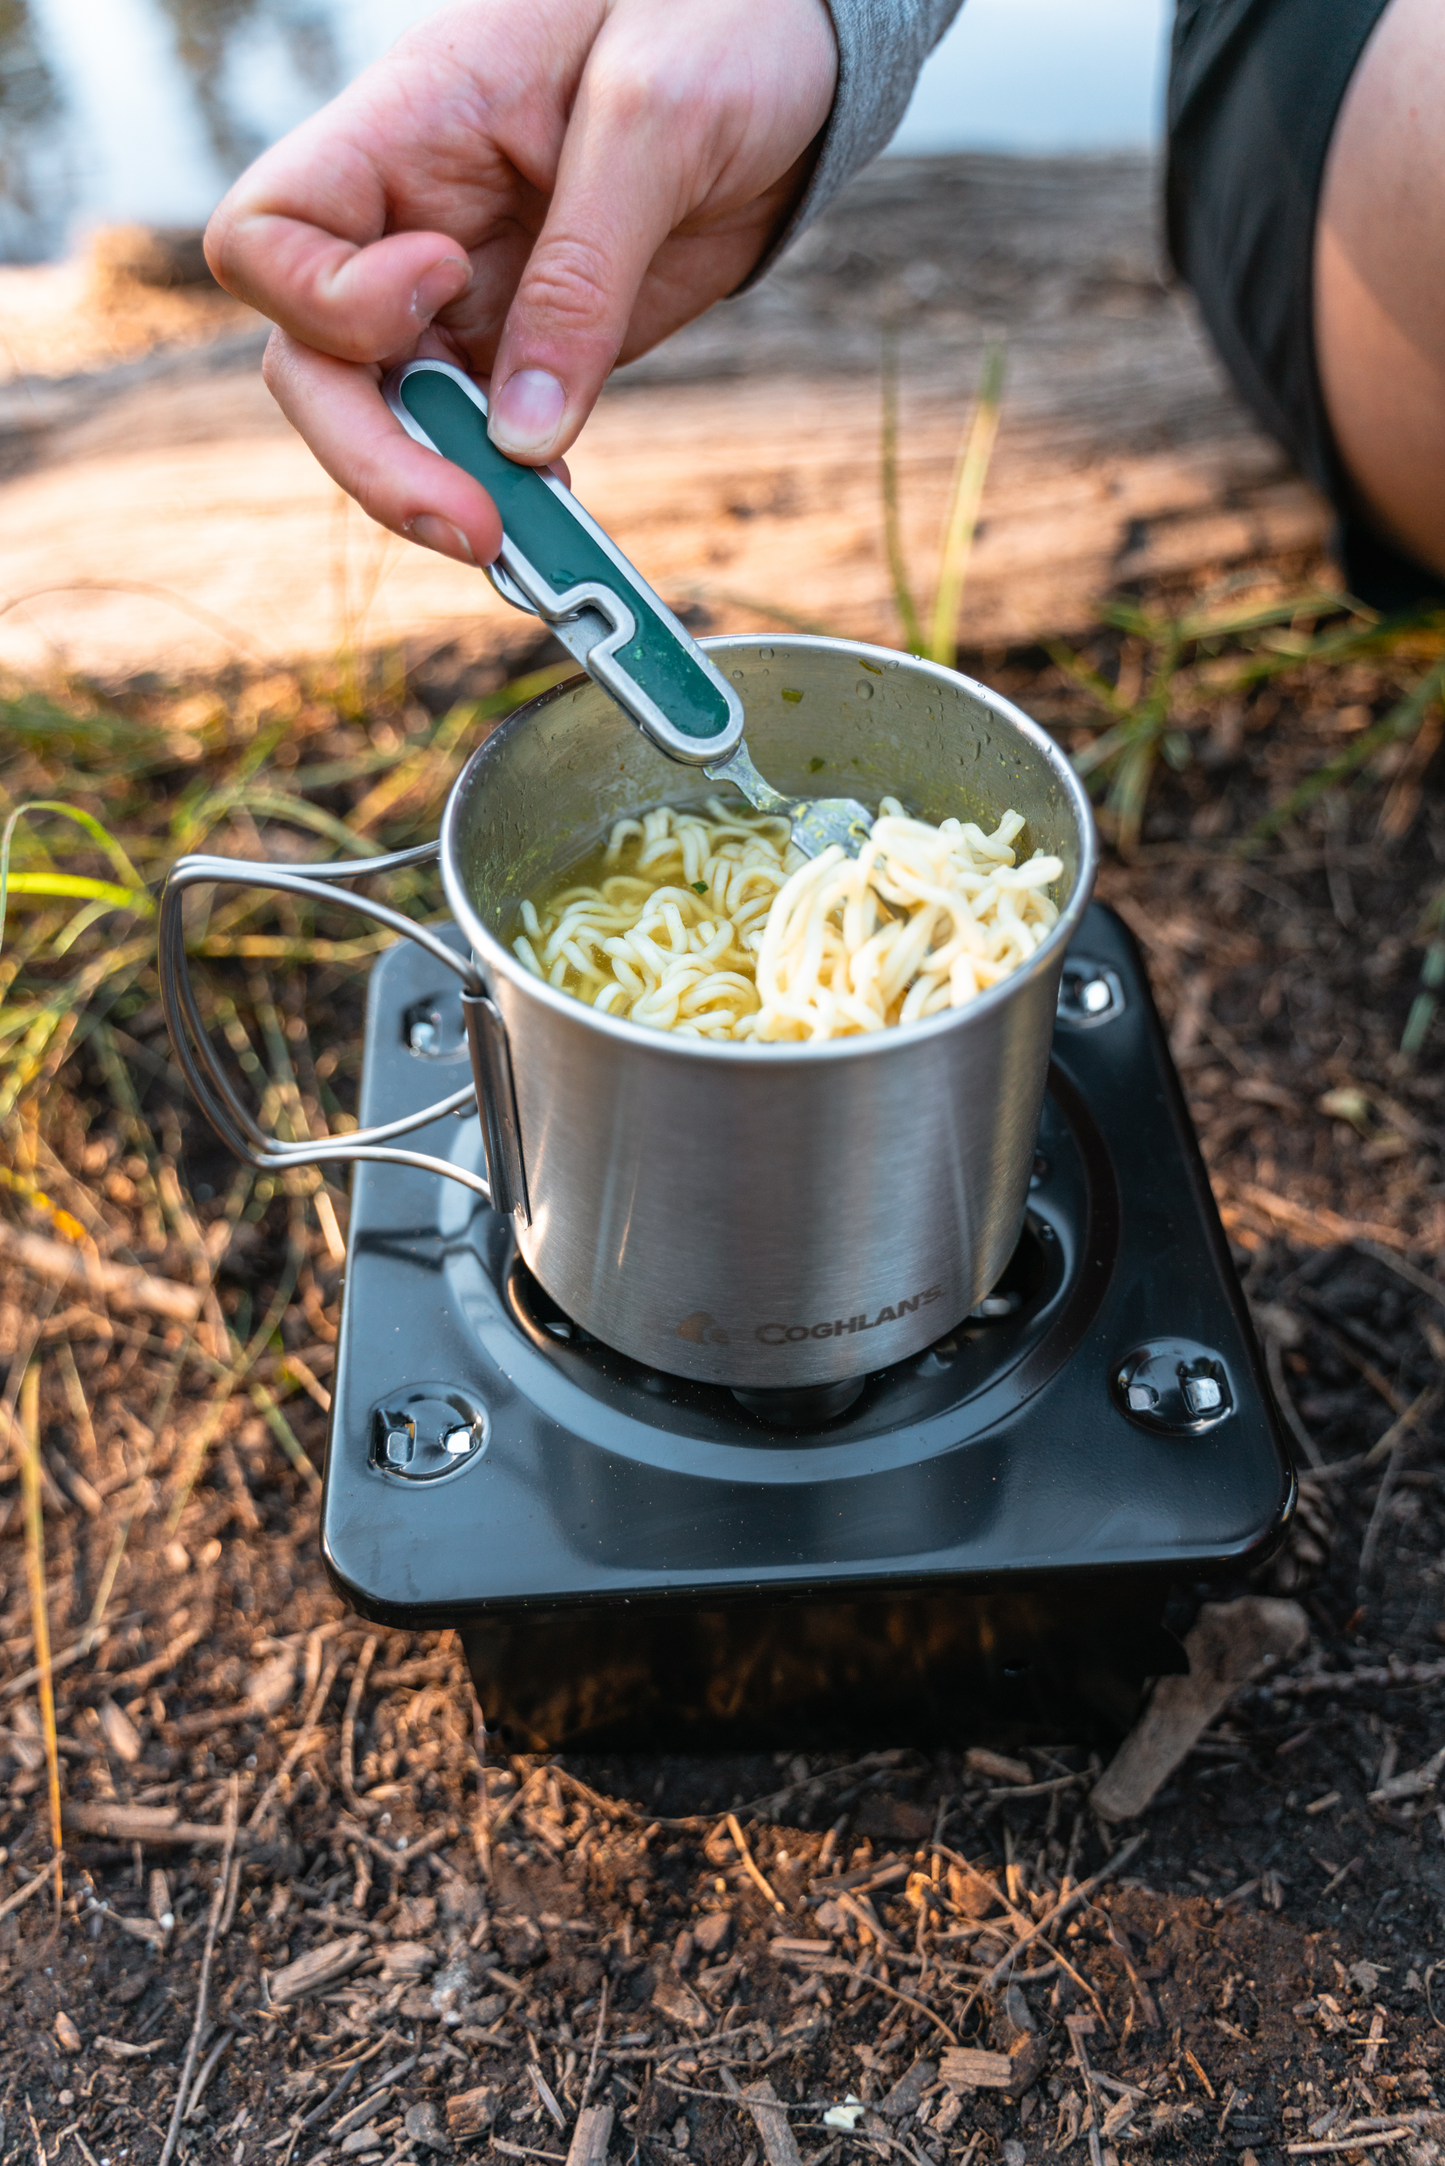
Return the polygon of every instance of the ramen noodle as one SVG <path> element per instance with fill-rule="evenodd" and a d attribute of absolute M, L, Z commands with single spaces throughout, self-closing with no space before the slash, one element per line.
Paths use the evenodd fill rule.
<path fill-rule="evenodd" d="M 1017 865 L 1013 846 L 1025 825 L 1022 815 L 1007 811 L 993 833 L 953 818 L 936 826 L 909 817 L 887 797 L 856 860 L 835 846 L 809 861 L 792 844 L 786 818 L 737 814 L 713 797 L 700 808 L 658 807 L 615 824 L 600 855 L 541 906 L 524 901 L 514 952 L 536 976 L 604 1012 L 669 1032 L 726 1041 L 816 1041 L 906 1024 L 965 1003 L 1025 962 L 1058 919 L 1048 890 L 1064 871 L 1059 858 L 1037 854 Z"/>

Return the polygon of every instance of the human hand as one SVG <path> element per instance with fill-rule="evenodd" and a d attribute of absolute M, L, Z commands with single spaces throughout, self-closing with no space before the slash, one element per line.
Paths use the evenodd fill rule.
<path fill-rule="evenodd" d="M 379 396 L 384 369 L 417 354 L 448 359 L 490 383 L 491 436 L 510 456 L 538 466 L 555 460 L 577 436 L 611 367 L 643 352 L 737 286 L 761 258 L 806 182 L 810 148 L 831 107 L 838 57 L 824 0 L 465 0 L 424 21 L 337 99 L 262 156 L 224 198 L 207 231 L 207 258 L 221 283 L 277 323 L 264 362 L 267 385 L 328 472 L 381 524 L 463 561 L 490 562 L 500 543 L 500 520 L 481 485 L 406 436 Z"/>

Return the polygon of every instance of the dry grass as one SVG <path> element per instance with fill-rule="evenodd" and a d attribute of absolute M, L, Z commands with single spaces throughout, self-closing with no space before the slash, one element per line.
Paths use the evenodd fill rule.
<path fill-rule="evenodd" d="M 0 719 L 12 878 L 0 971 L 5 1220 L 45 1247 L 1 1255 L 0 1346 L 12 1365 L 0 1480 L 0 1748 L 10 1772 L 0 1889 L 6 2139 L 35 2124 L 52 2157 L 67 2126 L 98 2146 L 306 2160 L 372 2124 L 382 2160 L 425 2157 L 423 2127 L 481 2132 L 499 2157 L 561 2156 L 591 2100 L 650 2166 L 678 2151 L 730 2166 L 789 2127 L 814 2158 L 996 2159 L 1007 2141 L 1034 2155 L 1142 2130 L 1148 2146 L 1213 2158 L 1221 2142 L 1380 2134 L 1356 2081 L 1375 2002 L 1388 2007 L 1396 2089 L 1370 2093 L 1411 2142 L 1434 2140 L 1428 2025 L 1404 1985 L 1413 1942 L 1370 1990 L 1334 1975 L 1381 1952 L 1364 1915 L 1409 1870 L 1430 1886 L 1429 1821 L 1373 1825 L 1371 1844 L 1310 1819 L 1293 1847 L 1185 1801 L 1163 1809 L 1141 1881 L 1099 1883 L 1075 1912 L 1058 1909 L 1115 1851 L 1087 1818 L 1088 1752 L 1067 1741 L 1026 1758 L 1029 1796 L 949 1755 L 598 1767 L 478 1763 L 468 1687 L 456 1643 L 354 1626 L 325 1587 L 315 1549 L 317 1467 L 337 1329 L 343 1192 L 236 1171 L 195 1127 L 168 1059 L 154 981 L 154 890 L 182 849 L 289 856 L 399 847 L 431 833 L 450 779 L 482 729 L 552 673 L 425 706 L 392 660 L 309 674 L 248 673 L 172 687 L 12 686 Z M 1445 968 L 1445 840 L 1434 768 L 1443 628 L 1385 626 L 1261 584 L 1252 592 L 1122 605 L 1078 654 L 970 658 L 1113 785 L 1124 765 L 1103 889 L 1141 931 L 1213 1178 L 1292 1407 L 1349 1528 L 1315 1622 L 1332 1647 L 1318 1684 L 1259 1701 L 1200 1749 L 1249 1759 L 1264 1799 L 1291 1780 L 1369 1819 L 1331 1742 L 1360 1699 L 1386 1709 L 1407 1768 L 1433 1749 L 1432 1623 L 1404 1585 L 1436 1548 L 1433 1296 L 1417 1286 L 1390 1310 L 1391 1258 L 1430 1283 L 1445 1239 L 1435 1000 Z M 375 944 L 337 912 L 243 896 L 198 911 L 187 930 L 212 1024 L 266 1115 L 340 1133 L 353 1115 L 361 993 Z M 1020 2105 L 938 2051 L 1014 2055 L 1009 1972 L 1032 2010 L 1040 2070 Z M 1374 1247 L 1366 1322 L 1316 1267 Z M 34 1895 L 52 1886 L 52 1798 L 68 1823 L 60 1939 Z M 1379 1610 L 1376 1668 L 1351 1682 L 1361 1603 Z M 425 872 L 395 879 L 390 898 L 422 917 L 440 908 Z M 217 1877 L 232 1777 L 238 1788 L 234 1866 Z M 852 2090 L 865 2105 L 854 2128 L 823 2120 Z M 1348 1933 L 1338 1922 L 1357 1882 L 1370 1896 Z"/>

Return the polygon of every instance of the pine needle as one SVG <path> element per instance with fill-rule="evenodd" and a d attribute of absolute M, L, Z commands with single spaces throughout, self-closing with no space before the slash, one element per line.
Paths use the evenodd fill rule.
<path fill-rule="evenodd" d="M 22 1481 L 25 1512 L 26 1554 L 42 1730 L 47 1765 L 51 1835 L 57 1916 L 63 1899 L 61 1809 L 58 1744 L 51 1666 L 51 1643 L 47 1605 L 40 1453 L 39 1365 L 33 1362 L 25 1369 L 20 1392 L 20 1422 L 23 1440 Z"/>

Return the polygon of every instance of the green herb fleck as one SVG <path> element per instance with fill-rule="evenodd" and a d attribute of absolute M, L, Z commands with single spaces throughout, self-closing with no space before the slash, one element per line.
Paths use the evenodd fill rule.
<path fill-rule="evenodd" d="M 801 702 L 803 695 L 801 690 L 783 688 L 781 695 L 784 701 L 794 704 Z"/>
<path fill-rule="evenodd" d="M 882 668 L 878 665 L 874 665 L 865 661 L 860 660 L 859 665 L 862 669 L 872 674 L 881 676 L 884 673 Z"/>
<path fill-rule="evenodd" d="M 708 883 L 700 881 L 691 884 L 694 892 L 700 895 L 708 893 Z"/>
<path fill-rule="evenodd" d="M 820 757 L 815 757 L 808 762 L 808 772 L 813 773 L 821 772 L 825 765 L 825 761 Z"/>

